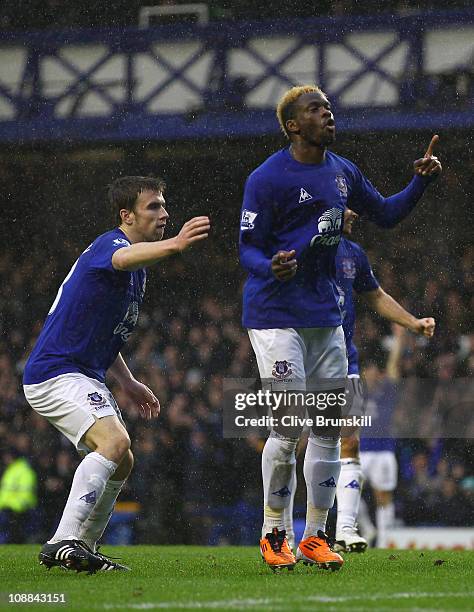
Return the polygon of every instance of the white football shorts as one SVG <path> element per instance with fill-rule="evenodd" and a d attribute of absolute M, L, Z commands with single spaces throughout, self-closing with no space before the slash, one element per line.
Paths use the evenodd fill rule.
<path fill-rule="evenodd" d="M 262 381 L 270 381 L 274 383 L 284 383 L 284 389 L 305 389 L 305 381 L 313 381 L 331 379 L 346 379 L 348 368 L 346 344 L 342 326 L 337 327 L 317 328 L 248 329 L 249 338 L 256 356 L 259 371 Z"/>
<path fill-rule="evenodd" d="M 397 485 L 398 475 L 398 467 L 396 457 L 394 451 L 361 451 L 360 456 L 361 466 L 364 479 L 368 481 L 373 488 L 380 491 L 394 491 Z"/>
<path fill-rule="evenodd" d="M 91 451 L 80 440 L 96 420 L 108 416 L 117 416 L 123 422 L 119 408 L 112 394 L 105 384 L 79 373 L 66 373 L 40 383 L 23 386 L 26 399 L 32 408 L 39 414 L 44 417 L 57 429 L 73 443 L 79 451 Z"/>

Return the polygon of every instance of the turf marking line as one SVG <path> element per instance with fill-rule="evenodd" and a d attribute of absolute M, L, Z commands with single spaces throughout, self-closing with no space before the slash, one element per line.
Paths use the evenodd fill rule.
<path fill-rule="evenodd" d="M 131 603 L 127 604 L 104 604 L 102 608 L 109 609 L 125 609 L 142 610 L 165 609 L 190 609 L 190 610 L 211 608 L 248 609 L 259 607 L 269 607 L 280 604 L 287 604 L 289 599 L 275 598 L 264 598 L 260 599 L 235 599 L 197 602 L 182 602 L 178 601 Z M 419 598 L 462 597 L 473 597 L 474 593 L 470 592 L 444 592 L 430 593 L 408 592 L 400 592 L 400 593 L 368 595 L 338 596 L 320 596 L 292 597 L 292 601 L 297 602 L 342 603 L 356 601 L 380 601 Z"/>

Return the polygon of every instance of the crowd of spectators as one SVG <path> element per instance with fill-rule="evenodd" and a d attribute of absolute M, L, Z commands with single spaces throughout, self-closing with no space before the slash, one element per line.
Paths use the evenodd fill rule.
<path fill-rule="evenodd" d="M 162 403 L 162 414 L 156 422 L 143 422 L 134 408 L 126 405 L 118 389 L 110 382 L 131 433 L 136 466 L 120 499 L 137 513 L 131 536 L 136 543 L 255 543 L 261 522 L 260 456 L 264 441 L 260 439 L 230 440 L 222 437 L 222 378 L 254 378 L 257 373 L 253 353 L 240 322 L 242 274 L 237 260 L 236 225 L 239 214 L 239 195 L 246 174 L 282 141 L 221 143 L 160 148 L 160 168 L 169 186 L 170 233 L 175 233 L 182 222 L 196 214 L 210 213 L 214 230 L 208 242 L 149 271 L 146 296 L 137 326 L 123 353 L 134 374 L 153 389 Z M 382 287 L 418 316 L 435 316 L 438 325 L 432 341 L 409 335 L 402 361 L 403 379 L 426 380 L 431 393 L 426 394 L 424 418 L 402 404 L 396 414 L 399 484 L 395 497 L 398 518 L 410 525 L 473 525 L 474 506 L 472 406 L 462 401 L 453 403 L 462 411 L 452 417 L 446 397 L 460 390 L 451 382 L 458 379 L 462 391 L 472 378 L 474 363 L 472 211 L 467 193 L 470 159 L 461 133 L 444 136 L 444 177 L 404 223 L 388 233 L 361 221 L 352 236 L 366 248 Z M 102 207 L 104 186 L 119 174 L 157 173 L 153 149 L 121 158 L 119 149 L 103 149 L 96 152 L 56 150 L 5 158 L 0 166 L 0 186 L 4 195 L 4 226 L 9 228 L 9 242 L 0 254 L 0 485 L 12 457 L 26 457 L 37 476 L 36 509 L 29 509 L 23 538 L 40 542 L 50 535 L 61 512 L 79 458 L 71 444 L 28 407 L 20 388 L 23 366 L 59 286 L 76 257 L 95 236 L 112 226 Z M 415 133 L 411 136 L 340 137 L 338 151 L 357 162 L 384 194 L 406 185 L 406 164 L 429 136 Z M 359 301 L 356 339 L 362 363 L 371 359 L 384 366 L 392 329 Z M 304 487 L 299 488 L 295 508 L 301 517 L 305 504 Z M 397 164 L 385 153 L 387 145 L 398 154 Z M 0 508 L 0 535 L 5 528 Z M 299 451 L 299 471 L 304 450 Z"/>
<path fill-rule="evenodd" d="M 137 465 L 120 499 L 139 502 L 140 510 L 134 533 L 135 542 L 249 542 L 256 534 L 259 522 L 260 491 L 259 460 L 263 440 L 223 440 L 221 418 L 223 377 L 252 377 L 257 373 L 248 339 L 240 327 L 238 285 L 233 300 L 227 296 L 195 295 L 193 299 L 180 299 L 179 285 L 193 286 L 195 271 L 178 259 L 170 264 L 163 282 L 173 300 L 147 300 L 140 317 L 139 325 L 124 354 L 133 373 L 158 393 L 163 409 L 161 418 L 151 423 L 142 421 L 134 407 L 126 404 L 118 388 L 112 387 L 130 429 Z M 21 391 L 21 375 L 25 360 L 42 322 L 36 317 L 53 298 L 58 284 L 53 264 L 36 254 L 18 262 L 7 252 L 0 257 L 0 276 L 3 293 L 1 308 L 2 336 L 0 348 L 0 435 L 3 448 L 14 448 L 19 455 L 27 457 L 38 476 L 38 507 L 30 524 L 29 538 L 45 539 L 58 520 L 78 458 L 71 444 L 28 407 Z M 444 286 L 443 280 L 457 276 L 467 287 L 474 257 L 473 249 L 465 249 L 457 267 L 443 268 L 426 283 L 389 257 L 377 270 L 387 290 L 416 310 L 437 317 L 440 329 L 433 343 L 411 337 L 402 362 L 404 376 L 428 377 L 434 381 L 471 374 L 474 367 L 474 334 L 465 333 L 470 307 L 456 287 Z M 472 521 L 474 486 L 472 474 L 472 445 L 468 439 L 440 439 L 425 431 L 423 440 L 398 440 L 401 482 L 396 496 L 398 516 L 408 524 L 464 525 Z M 367 357 L 384 363 L 388 333 L 383 323 L 367 313 L 362 315 L 356 332 L 363 362 Z M 409 257 L 416 261 L 422 256 L 412 245 Z M 414 437 L 418 432 L 405 431 L 406 437 Z"/>

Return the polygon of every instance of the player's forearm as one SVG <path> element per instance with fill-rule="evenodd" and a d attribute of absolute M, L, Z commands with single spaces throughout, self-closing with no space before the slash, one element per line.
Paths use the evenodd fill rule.
<path fill-rule="evenodd" d="M 395 380 L 400 380 L 400 363 L 404 344 L 404 340 L 403 333 L 395 336 L 392 346 L 390 350 L 387 362 L 386 369 L 387 375 L 390 379 Z"/>
<path fill-rule="evenodd" d="M 412 331 L 416 331 L 417 319 L 400 305 L 396 300 L 380 288 L 377 290 L 367 293 L 367 300 L 372 308 L 382 317 L 390 321 L 398 324 Z"/>
<path fill-rule="evenodd" d="M 272 275 L 271 266 L 271 258 L 267 258 L 262 251 L 250 244 L 240 244 L 240 261 L 242 266 L 246 271 L 262 278 L 268 278 Z"/>
<path fill-rule="evenodd" d="M 134 378 L 131 372 L 120 353 L 119 353 L 115 361 L 112 365 L 108 370 L 108 374 L 112 375 L 115 380 L 122 386 Z"/>
<path fill-rule="evenodd" d="M 123 271 L 134 271 L 141 268 L 153 265 L 162 259 L 180 252 L 181 250 L 177 238 L 175 237 L 169 239 L 157 242 L 139 242 L 123 248 L 115 252 L 112 258 L 112 264 L 115 269 Z"/>
<path fill-rule="evenodd" d="M 394 227 L 409 215 L 421 198 L 427 186 L 432 179 L 415 175 L 412 180 L 405 189 L 398 193 L 388 197 L 382 198 L 376 206 L 372 216 L 374 221 L 381 227 L 390 228 Z"/>

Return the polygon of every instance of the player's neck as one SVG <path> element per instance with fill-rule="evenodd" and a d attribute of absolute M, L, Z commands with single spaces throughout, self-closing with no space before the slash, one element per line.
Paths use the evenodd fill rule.
<path fill-rule="evenodd" d="M 293 142 L 290 146 L 290 153 L 296 161 L 307 164 L 320 164 L 325 160 L 326 152 L 326 147 L 322 145 L 318 146 L 312 145 L 305 142 Z"/>
<path fill-rule="evenodd" d="M 135 233 L 132 229 L 127 227 L 122 224 L 117 228 L 119 229 L 123 232 L 132 244 L 142 241 L 140 237 L 135 235 Z"/>

